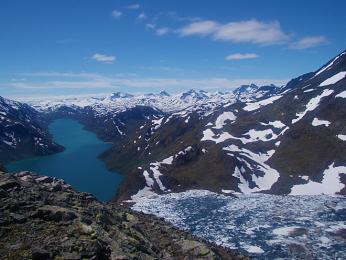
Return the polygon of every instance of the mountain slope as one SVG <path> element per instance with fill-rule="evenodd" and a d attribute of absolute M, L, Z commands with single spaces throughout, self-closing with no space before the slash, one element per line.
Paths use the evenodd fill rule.
<path fill-rule="evenodd" d="M 241 193 L 264 192 L 279 194 L 333 194 L 337 193 L 346 194 L 346 140 L 346 56 L 345 51 L 315 72 L 306 74 L 290 81 L 287 85 L 255 101 L 251 98 L 246 102 L 239 101 L 219 105 L 208 111 L 200 107 L 192 111 L 185 109 L 179 112 L 167 115 L 143 127 L 133 139 L 122 146 L 123 158 L 129 155 L 138 159 L 124 169 L 128 173 L 117 195 L 118 201 L 148 194 L 153 192 L 162 193 L 186 190 L 196 188 L 226 193 L 243 192 Z M 110 153 L 107 160 L 110 165 L 118 165 L 118 159 Z M 120 152 L 115 149 L 113 154 Z"/>
<path fill-rule="evenodd" d="M 9 161 L 28 157 L 36 155 L 42 155 L 54 153 L 62 150 L 62 147 L 52 142 L 51 138 L 48 132 L 47 124 L 38 112 L 28 105 L 6 99 L 0 97 L 0 163 L 4 163 Z"/>
<path fill-rule="evenodd" d="M 322 193 L 333 194 L 338 193 L 345 194 L 346 170 L 346 141 L 346 102 L 346 56 L 344 51 L 316 71 L 299 76 L 280 88 L 272 85 L 259 87 L 255 85 L 243 86 L 232 92 L 223 93 L 192 90 L 176 95 L 170 95 L 164 91 L 158 94 L 131 95 L 123 93 L 116 93 L 110 96 L 97 98 L 49 100 L 36 102 L 33 106 L 43 113 L 45 118 L 49 120 L 60 117 L 71 117 L 80 121 L 89 129 L 95 132 L 103 139 L 114 143 L 113 147 L 101 156 L 110 169 L 123 173 L 126 177 L 118 192 L 116 200 L 130 199 L 134 194 L 163 193 L 181 191 L 197 188 L 226 193 L 238 193 L 264 192 L 279 194 L 309 194 Z"/>

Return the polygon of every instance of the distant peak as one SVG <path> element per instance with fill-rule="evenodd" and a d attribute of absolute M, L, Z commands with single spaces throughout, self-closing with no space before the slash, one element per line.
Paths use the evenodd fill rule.
<path fill-rule="evenodd" d="M 170 94 L 169 93 L 165 91 L 161 91 L 159 94 L 162 96 L 170 96 Z"/>
<path fill-rule="evenodd" d="M 132 95 L 127 93 L 121 92 L 115 92 L 117 93 L 113 93 L 111 96 L 111 99 L 122 98 L 129 98 L 134 96 Z"/>
<path fill-rule="evenodd" d="M 202 90 L 198 91 L 194 90 L 196 89 L 192 89 L 186 92 L 182 93 L 180 99 L 193 99 L 200 100 L 208 98 L 209 97 L 205 94 L 208 93 Z"/>

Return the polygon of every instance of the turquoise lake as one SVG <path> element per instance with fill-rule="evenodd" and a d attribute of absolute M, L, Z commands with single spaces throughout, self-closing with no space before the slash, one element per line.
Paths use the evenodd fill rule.
<path fill-rule="evenodd" d="M 101 153 L 110 148 L 111 144 L 103 142 L 92 132 L 85 130 L 82 125 L 78 121 L 67 119 L 57 119 L 48 126 L 55 142 L 65 147 L 64 152 L 46 156 L 41 156 L 13 162 L 6 165 L 7 169 L 12 172 L 27 171 L 31 171 L 40 174 L 63 179 L 78 191 L 89 192 L 96 196 L 99 200 L 104 201 L 110 200 L 114 195 L 122 179 L 121 175 L 114 172 L 108 171 L 105 165 L 98 157 Z"/>

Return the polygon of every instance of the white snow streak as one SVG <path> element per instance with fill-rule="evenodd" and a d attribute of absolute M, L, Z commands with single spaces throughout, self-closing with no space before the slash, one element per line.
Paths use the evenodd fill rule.
<path fill-rule="evenodd" d="M 292 120 L 292 124 L 294 124 L 299 121 L 305 116 L 307 112 L 312 111 L 317 108 L 322 98 L 328 96 L 333 93 L 333 90 L 327 89 L 325 89 L 321 94 L 311 99 L 306 106 L 306 109 L 302 112 L 296 114 L 297 118 Z"/>
<path fill-rule="evenodd" d="M 283 96 L 279 95 L 277 96 L 273 96 L 267 99 L 252 103 L 247 103 L 247 105 L 242 109 L 248 111 L 253 111 L 258 109 L 269 104 L 270 104 L 279 99 Z"/>
<path fill-rule="evenodd" d="M 342 98 L 346 98 L 346 91 L 344 91 L 342 92 L 337 95 L 336 94 L 336 99 L 338 97 Z"/>
<path fill-rule="evenodd" d="M 340 72 L 329 78 L 322 82 L 319 86 L 325 86 L 329 85 L 334 84 L 343 79 L 346 75 L 346 71 L 342 71 L 344 72 Z"/>

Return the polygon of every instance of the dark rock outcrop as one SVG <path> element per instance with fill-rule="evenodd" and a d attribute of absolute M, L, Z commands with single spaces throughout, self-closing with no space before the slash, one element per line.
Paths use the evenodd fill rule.
<path fill-rule="evenodd" d="M 78 192 L 74 190 L 62 180 L 41 176 L 27 172 L 16 174 L 10 174 L 0 173 L 0 254 L 2 259 L 245 259 L 228 250 L 202 241 L 184 232 L 177 229 L 158 218 L 134 212 L 125 207 L 112 204 L 104 204 L 98 201 L 91 194 Z"/>

